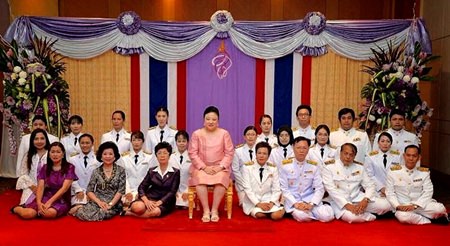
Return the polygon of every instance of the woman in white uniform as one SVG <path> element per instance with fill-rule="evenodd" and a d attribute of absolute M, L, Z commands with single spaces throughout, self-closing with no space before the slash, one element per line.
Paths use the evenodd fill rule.
<path fill-rule="evenodd" d="M 78 115 L 72 115 L 69 119 L 69 125 L 70 133 L 61 138 L 61 142 L 63 145 L 66 151 L 66 158 L 68 161 L 71 157 L 81 153 L 80 142 L 79 144 L 81 135 L 83 135 L 82 131 L 83 125 L 83 119 Z"/>
<path fill-rule="evenodd" d="M 327 164 L 334 163 L 336 156 L 336 147 L 331 145 L 329 140 L 330 132 L 330 128 L 326 125 L 322 124 L 317 127 L 315 131 L 315 139 L 316 143 L 311 146 L 307 158 L 318 163 L 321 170 Z"/>
<path fill-rule="evenodd" d="M 175 127 L 169 127 L 168 123 L 169 113 L 168 109 L 165 107 L 159 107 L 156 111 L 155 118 L 158 125 L 152 127 L 147 131 L 146 140 L 146 151 L 153 152 L 156 145 L 159 143 L 164 141 L 170 143 L 173 149 L 176 147 L 175 142 L 175 135 L 177 131 Z"/>
<path fill-rule="evenodd" d="M 179 130 L 175 135 L 176 144 L 176 148 L 173 153 L 170 157 L 170 161 L 169 163 L 180 170 L 180 184 L 178 190 L 176 194 L 176 206 L 183 208 L 188 207 L 188 201 L 187 197 L 188 189 L 189 169 L 191 165 L 191 161 L 189 157 L 187 149 L 189 141 L 189 134 L 184 130 Z"/>

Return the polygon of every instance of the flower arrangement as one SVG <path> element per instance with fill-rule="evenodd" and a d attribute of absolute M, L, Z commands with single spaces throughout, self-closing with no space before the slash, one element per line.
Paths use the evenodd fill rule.
<path fill-rule="evenodd" d="M 34 38 L 30 47 L 20 47 L 15 40 L 9 43 L 2 39 L 0 41 L 0 69 L 3 73 L 4 97 L 3 103 L 0 103 L 0 111 L 3 112 L 3 124 L 7 126 L 9 135 L 11 153 L 16 154 L 17 146 L 14 136 L 14 124 L 23 133 L 29 132 L 31 128 L 31 121 L 34 115 L 44 115 L 48 124 L 48 131 L 58 136 L 62 135 L 64 128 L 67 124 L 69 113 L 70 100 L 68 90 L 68 84 L 61 76 L 65 69 L 65 63 L 61 60 L 64 58 L 51 49 L 55 41 L 51 41 L 44 38 Z"/>
<path fill-rule="evenodd" d="M 368 73 L 372 76 L 370 81 L 364 85 L 361 91 L 361 96 L 365 101 L 362 106 L 362 112 L 359 114 L 360 118 L 360 128 L 365 129 L 371 136 L 376 133 L 389 127 L 389 114 L 393 109 L 397 109 L 405 113 L 406 120 L 411 121 L 417 135 L 421 137 L 421 132 L 430 126 L 429 118 L 433 113 L 433 109 L 428 106 L 427 102 L 422 100 L 420 96 L 419 81 L 429 81 L 434 79 L 429 74 L 431 68 L 425 65 L 439 56 L 433 56 L 422 52 L 420 43 L 416 43 L 414 49 L 414 54 L 404 56 L 404 47 L 393 47 L 392 43 L 389 43 L 387 52 L 380 48 L 376 49 L 372 49 L 374 56 L 370 60 L 374 62 L 374 67 L 366 66 L 362 71 Z"/>

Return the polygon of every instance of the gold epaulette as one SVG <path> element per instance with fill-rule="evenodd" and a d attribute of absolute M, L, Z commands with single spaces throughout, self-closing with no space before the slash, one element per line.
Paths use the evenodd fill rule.
<path fill-rule="evenodd" d="M 397 150 L 391 150 L 390 153 L 396 155 L 400 155 L 400 152 Z"/>
<path fill-rule="evenodd" d="M 307 160 L 306 162 L 309 164 L 313 165 L 317 165 L 317 162 L 312 160 Z"/>
<path fill-rule="evenodd" d="M 297 127 L 293 127 L 291 128 L 293 132 L 299 129 Z"/>
<path fill-rule="evenodd" d="M 245 162 L 244 165 L 246 166 L 250 166 L 254 164 L 254 162 L 252 161 L 247 161 L 249 162 Z"/>
<path fill-rule="evenodd" d="M 156 128 L 158 126 L 152 126 L 154 127 L 149 127 L 148 130 L 152 130 Z"/>
<path fill-rule="evenodd" d="M 128 151 L 123 152 L 121 155 L 123 157 L 128 155 L 131 153 Z"/>
<path fill-rule="evenodd" d="M 361 129 L 356 129 L 356 130 L 361 132 L 365 132 L 365 130 Z"/>
<path fill-rule="evenodd" d="M 340 128 L 337 128 L 333 131 L 339 131 Z"/>
<path fill-rule="evenodd" d="M 417 167 L 417 171 L 418 170 L 422 172 L 429 172 L 429 168 L 423 167 Z"/>
<path fill-rule="evenodd" d="M 335 159 L 331 159 L 329 160 L 324 162 L 324 164 L 329 165 L 330 164 L 334 164 L 335 163 Z"/>
<path fill-rule="evenodd" d="M 74 152 L 70 154 L 70 157 L 73 157 L 79 154 L 78 152 Z"/>
<path fill-rule="evenodd" d="M 369 153 L 370 156 L 377 155 L 379 152 L 376 150 Z"/>
<path fill-rule="evenodd" d="M 311 126 L 311 130 L 315 130 L 315 127 Z"/>
<path fill-rule="evenodd" d="M 143 153 L 150 155 L 153 153 L 147 150 L 143 150 Z"/>
<path fill-rule="evenodd" d="M 245 144 L 242 143 L 240 144 L 235 146 L 235 149 L 237 149 L 243 146 Z"/>
<path fill-rule="evenodd" d="M 354 160 L 353 162 L 356 164 L 361 165 L 365 165 L 362 163 Z"/>
<path fill-rule="evenodd" d="M 279 147 L 278 146 L 278 144 L 276 143 L 273 144 L 274 147 L 273 148 Z"/>
<path fill-rule="evenodd" d="M 329 147 L 333 149 L 337 149 L 337 146 L 329 144 Z"/>
<path fill-rule="evenodd" d="M 267 162 L 267 166 L 272 167 L 276 167 L 276 165 L 270 162 Z"/>
<path fill-rule="evenodd" d="M 169 128 L 173 130 L 177 130 L 178 129 L 174 126 L 169 126 Z"/>
<path fill-rule="evenodd" d="M 71 133 L 68 133 L 64 134 L 64 137 L 71 135 L 69 134 Z"/>
<path fill-rule="evenodd" d="M 291 156 L 291 158 L 283 160 L 282 163 L 283 165 L 293 163 L 293 159 Z"/>
<path fill-rule="evenodd" d="M 390 170 L 392 171 L 401 170 L 402 169 L 401 165 L 391 165 Z"/>
<path fill-rule="evenodd" d="M 314 144 L 310 146 L 310 148 L 314 148 L 316 144 L 314 142 Z"/>

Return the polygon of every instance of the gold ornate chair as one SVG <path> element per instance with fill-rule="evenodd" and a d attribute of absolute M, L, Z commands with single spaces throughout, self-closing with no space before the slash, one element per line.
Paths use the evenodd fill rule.
<path fill-rule="evenodd" d="M 200 211 L 200 203 L 197 197 L 196 196 L 196 190 L 195 186 L 189 186 L 188 191 L 188 203 L 189 219 L 193 219 L 193 215 L 194 205 L 195 205 L 197 211 Z M 227 219 L 231 219 L 232 212 L 233 192 L 233 183 L 230 179 L 230 183 L 226 191 L 225 196 L 225 208 L 224 208 L 227 212 Z M 208 186 L 208 192 L 213 192 L 213 186 Z"/>

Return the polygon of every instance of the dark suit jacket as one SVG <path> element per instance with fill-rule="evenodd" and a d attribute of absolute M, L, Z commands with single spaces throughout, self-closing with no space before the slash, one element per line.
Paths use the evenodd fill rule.
<path fill-rule="evenodd" d="M 173 168 L 173 172 L 169 171 L 162 177 L 156 170 L 157 166 L 152 168 L 150 168 L 147 174 L 139 186 L 138 191 L 139 197 L 145 195 L 148 199 L 156 201 L 160 200 L 163 202 L 163 206 L 167 208 L 174 207 L 176 202 L 176 193 L 178 189 L 180 182 L 180 173 L 179 169 Z"/>

